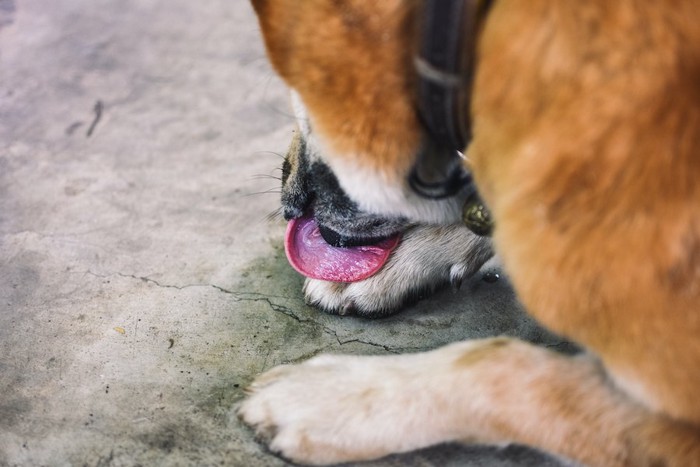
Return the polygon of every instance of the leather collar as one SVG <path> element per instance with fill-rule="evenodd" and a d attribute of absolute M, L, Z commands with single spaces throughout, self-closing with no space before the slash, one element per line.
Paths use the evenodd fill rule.
<path fill-rule="evenodd" d="M 439 144 L 455 151 L 463 151 L 471 138 L 471 121 L 469 113 L 474 72 L 477 38 L 481 23 L 490 6 L 491 1 L 467 0 L 423 0 L 421 24 L 421 39 L 417 55 L 414 60 L 418 81 L 418 106 L 421 117 L 432 138 Z"/>
<path fill-rule="evenodd" d="M 489 235 L 493 227 L 493 222 L 489 211 L 480 198 L 471 177 L 464 167 L 461 156 L 471 139 L 470 105 L 476 55 L 477 39 L 481 24 L 491 5 L 491 0 L 422 0 L 419 48 L 414 61 L 418 79 L 418 107 L 420 116 L 429 136 L 409 177 L 409 184 L 415 192 L 427 198 L 438 199 L 453 196 L 461 192 L 467 192 L 467 199 L 463 208 L 463 223 L 478 235 Z"/>

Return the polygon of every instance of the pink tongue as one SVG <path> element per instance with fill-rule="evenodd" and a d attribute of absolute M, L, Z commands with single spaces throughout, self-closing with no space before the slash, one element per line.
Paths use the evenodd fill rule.
<path fill-rule="evenodd" d="M 347 247 L 333 247 L 324 240 L 314 219 L 310 217 L 303 217 L 289 222 L 286 233 L 285 242 L 285 249 L 290 264 L 299 272 L 305 276 L 310 278 L 336 282 L 353 282 L 362 280 L 376 273 L 386 262 L 391 252 L 397 245 L 399 241 L 398 234 L 374 245 Z"/>

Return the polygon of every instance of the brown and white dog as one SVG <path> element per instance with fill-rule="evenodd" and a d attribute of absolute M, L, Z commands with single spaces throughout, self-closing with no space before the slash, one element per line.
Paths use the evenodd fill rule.
<path fill-rule="evenodd" d="M 306 302 L 329 313 L 374 318 L 386 316 L 400 310 L 403 305 L 426 296 L 448 283 L 457 290 L 464 279 L 475 273 L 493 254 L 490 239 L 473 234 L 461 221 L 446 225 L 412 221 L 405 216 L 373 213 L 363 209 L 346 194 L 335 175 L 313 146 L 313 137 L 302 106 L 294 95 L 300 123 L 285 158 L 282 170 L 282 215 L 290 221 L 285 240 L 286 251 L 291 263 L 307 277 L 303 289 Z M 468 186 L 437 204 L 456 210 L 464 203 Z"/>
<path fill-rule="evenodd" d="M 242 418 L 268 439 L 272 449 L 297 462 L 315 464 L 370 459 L 446 441 L 521 443 L 592 465 L 700 465 L 700 239 L 700 3 L 691 0 L 658 2 L 616 1 L 495 0 L 480 33 L 471 107 L 473 139 L 467 150 L 479 189 L 497 222 L 493 240 L 522 302 L 541 323 L 583 345 L 590 352 L 569 358 L 513 339 L 502 338 L 458 343 L 428 353 L 385 357 L 320 356 L 300 365 L 278 367 L 257 378 L 240 410 Z M 299 112 L 308 115 L 307 142 L 332 170 L 346 194 L 365 211 L 423 222 L 455 222 L 454 207 L 415 196 L 406 180 L 420 150 L 423 132 L 415 110 L 414 51 L 419 0 L 253 0 L 273 65 L 297 95 Z"/>

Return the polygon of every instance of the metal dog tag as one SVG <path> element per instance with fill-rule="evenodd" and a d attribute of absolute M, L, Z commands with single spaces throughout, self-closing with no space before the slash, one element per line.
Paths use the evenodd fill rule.
<path fill-rule="evenodd" d="M 483 202 L 476 191 L 466 200 L 463 208 L 462 217 L 463 222 L 471 231 L 480 236 L 490 236 L 493 229 L 493 220 L 490 211 Z"/>

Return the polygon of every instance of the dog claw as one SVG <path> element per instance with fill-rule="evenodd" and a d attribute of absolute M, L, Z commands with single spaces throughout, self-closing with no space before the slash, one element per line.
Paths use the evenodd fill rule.
<path fill-rule="evenodd" d="M 350 301 L 351 302 L 346 302 L 339 311 L 339 315 L 342 316 L 346 316 L 355 314 L 356 308 L 354 302 Z"/>
<path fill-rule="evenodd" d="M 450 283 L 454 291 L 456 292 L 460 290 L 464 279 L 467 273 L 466 265 L 462 264 L 454 264 L 450 269 Z"/>

